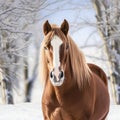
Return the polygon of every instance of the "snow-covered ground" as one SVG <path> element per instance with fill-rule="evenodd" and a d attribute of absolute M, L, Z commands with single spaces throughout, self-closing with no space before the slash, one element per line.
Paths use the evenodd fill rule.
<path fill-rule="evenodd" d="M 0 105 L 0 120 L 43 120 L 42 115 L 41 107 L 40 104 L 26 103 L 19 103 L 21 104 L 11 105 Z"/>
<path fill-rule="evenodd" d="M 42 114 L 41 105 L 36 103 L 19 103 L 21 104 L 11 105 L 0 105 L 0 120 L 43 120 Z M 108 119 L 106 120 L 120 120 L 120 106 L 116 105 L 111 105 L 110 110 L 108 117 Z"/>
<path fill-rule="evenodd" d="M 120 120 L 120 105 L 112 105 L 111 104 L 110 109 L 108 116 L 108 120 Z"/>

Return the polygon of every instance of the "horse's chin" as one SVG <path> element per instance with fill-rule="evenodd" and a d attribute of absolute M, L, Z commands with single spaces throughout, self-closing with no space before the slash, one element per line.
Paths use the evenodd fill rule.
<path fill-rule="evenodd" d="M 60 79 L 59 81 L 55 81 L 54 79 L 50 79 L 52 84 L 52 85 L 57 87 L 58 85 L 58 87 L 63 85 L 64 81 L 64 79 Z"/>

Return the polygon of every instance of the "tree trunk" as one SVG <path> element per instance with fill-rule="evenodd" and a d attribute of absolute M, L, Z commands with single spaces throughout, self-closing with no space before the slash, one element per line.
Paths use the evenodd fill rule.
<path fill-rule="evenodd" d="M 120 47 L 119 49 L 120 44 L 119 31 L 120 28 L 118 27 L 120 23 L 119 21 L 120 17 L 120 14 L 119 14 L 117 9 L 119 8 L 119 1 L 113 1 L 103 0 L 105 1 L 99 0 L 92 0 L 94 7 L 96 11 L 96 15 L 97 21 L 98 29 L 101 35 L 104 42 L 105 49 L 108 57 L 108 61 L 111 69 L 110 70 L 110 80 L 112 84 L 112 89 L 116 104 L 120 104 L 120 61 L 119 63 L 120 57 Z"/>

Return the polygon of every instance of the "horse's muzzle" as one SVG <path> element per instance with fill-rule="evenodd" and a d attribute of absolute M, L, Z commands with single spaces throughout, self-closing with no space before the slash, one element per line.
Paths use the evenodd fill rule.
<path fill-rule="evenodd" d="M 54 87 L 55 86 L 61 86 L 63 84 L 64 78 L 64 72 L 61 70 L 53 69 L 50 73 L 50 79 Z"/>

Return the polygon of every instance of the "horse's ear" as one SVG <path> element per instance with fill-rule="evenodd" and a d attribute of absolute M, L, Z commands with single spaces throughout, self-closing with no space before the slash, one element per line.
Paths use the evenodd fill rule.
<path fill-rule="evenodd" d="M 50 23 L 49 25 L 48 19 L 43 25 L 43 31 L 46 36 L 51 30 L 52 29 Z"/>
<path fill-rule="evenodd" d="M 63 23 L 62 23 L 60 28 L 62 32 L 66 35 L 67 35 L 69 29 L 69 25 L 66 19 L 64 19 Z"/>

